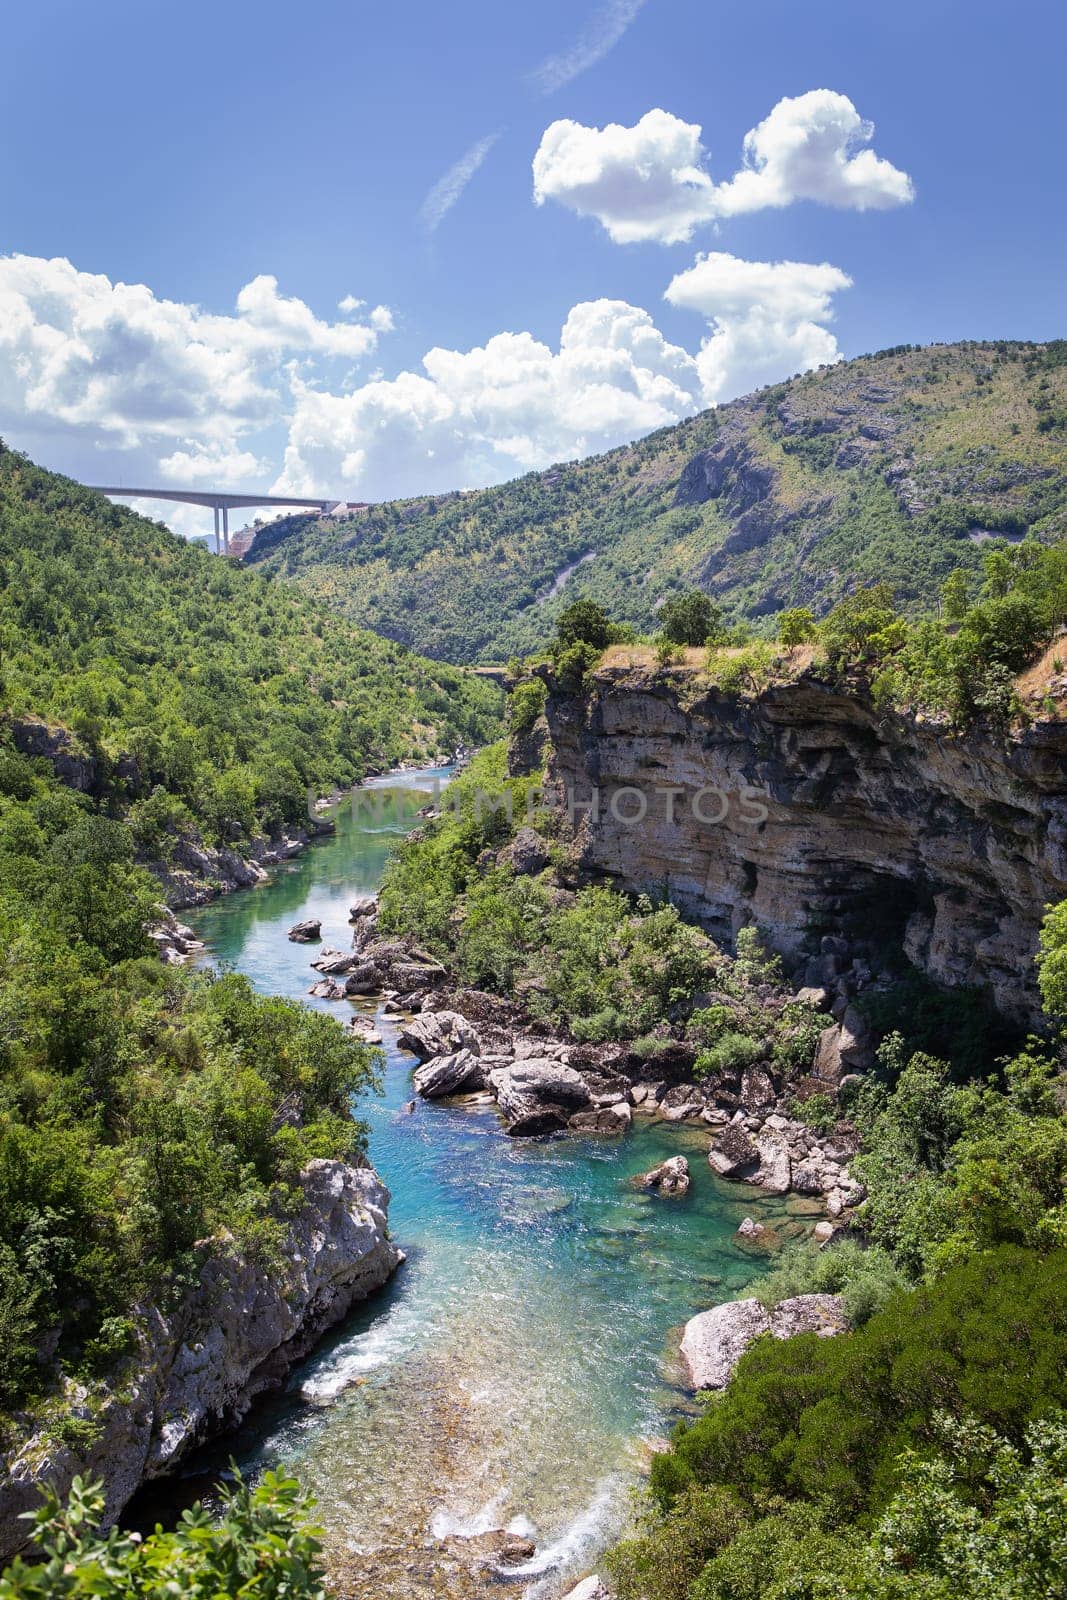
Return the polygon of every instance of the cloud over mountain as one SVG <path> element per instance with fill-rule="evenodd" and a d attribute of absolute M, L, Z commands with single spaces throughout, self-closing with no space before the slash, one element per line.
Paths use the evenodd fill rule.
<path fill-rule="evenodd" d="M 825 324 L 833 318 L 833 295 L 851 286 L 851 279 L 833 264 L 746 261 L 725 253 L 709 253 L 671 280 L 664 297 L 672 305 L 701 313 L 712 326 L 696 358 L 705 400 L 711 405 L 780 379 L 840 358 L 835 337 Z"/>
<path fill-rule="evenodd" d="M 867 147 L 875 131 L 845 95 L 823 88 L 780 101 L 763 121 L 745 136 L 742 165 L 729 181 L 716 184 L 707 168 L 700 128 L 658 108 L 647 112 L 632 128 L 613 123 L 598 129 L 565 118 L 547 127 L 533 161 L 534 197 L 538 205 L 552 198 L 580 215 L 594 217 L 617 243 L 650 241 L 669 244 L 687 241 L 697 228 L 731 216 L 805 200 L 859 210 L 884 208 L 909 202 L 914 193 L 910 178 Z"/>
<path fill-rule="evenodd" d="M 502 332 L 469 351 L 431 349 L 423 359 L 421 372 L 403 372 L 393 379 L 369 382 L 344 395 L 299 385 L 279 491 L 309 492 L 309 484 L 354 484 L 369 498 L 497 482 L 524 471 L 605 448 L 691 414 L 701 406 L 702 394 L 696 361 L 688 352 L 667 342 L 646 312 L 620 301 L 601 299 L 574 306 L 562 328 L 558 351 L 527 333 Z"/>

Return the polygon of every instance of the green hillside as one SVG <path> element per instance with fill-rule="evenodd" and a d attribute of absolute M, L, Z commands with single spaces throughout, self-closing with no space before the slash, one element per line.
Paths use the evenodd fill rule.
<path fill-rule="evenodd" d="M 1056 538 L 1067 532 L 1067 341 L 1047 345 L 976 343 L 883 351 L 784 382 L 602 456 L 552 468 L 488 490 L 383 504 L 345 521 L 292 517 L 261 531 L 247 559 L 365 625 L 433 656 L 455 661 L 501 658 L 543 643 L 561 606 L 584 590 L 619 618 L 648 628 L 663 597 L 696 584 L 719 597 L 735 615 L 759 616 L 801 603 L 821 614 L 860 581 L 888 580 L 906 607 L 931 603 L 939 583 L 954 566 L 977 566 L 990 536 Z"/>
<path fill-rule="evenodd" d="M 264 823 L 298 822 L 306 814 L 307 788 L 350 782 L 406 757 L 434 756 L 483 739 L 497 726 L 500 696 L 488 685 L 459 670 L 426 661 L 317 607 L 312 600 L 262 574 L 245 572 L 64 478 L 41 470 L 0 444 L 0 633 L 3 709 L 8 720 L 31 715 L 73 730 L 72 751 L 86 753 L 105 787 L 123 800 L 160 790 L 186 808 L 207 833 L 235 838 Z"/>

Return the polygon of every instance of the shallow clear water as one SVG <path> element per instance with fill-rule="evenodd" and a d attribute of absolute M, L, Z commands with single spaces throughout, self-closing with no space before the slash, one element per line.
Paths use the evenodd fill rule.
<path fill-rule="evenodd" d="M 359 1311 L 294 1374 L 285 1395 L 264 1404 L 214 1459 L 233 1453 L 246 1463 L 285 1462 L 314 1490 L 343 1593 L 385 1600 L 415 1600 L 424 1595 L 489 1596 L 499 1591 L 494 1576 L 472 1580 L 462 1566 L 441 1557 L 440 1537 L 510 1526 L 536 1540 L 538 1555 L 498 1592 L 544 1600 L 559 1595 L 623 1527 L 650 1447 L 685 1403 L 672 1368 L 678 1325 L 695 1311 L 738 1293 L 761 1267 L 732 1237 L 744 1214 L 782 1215 L 783 1205 L 717 1182 L 704 1162 L 708 1132 L 640 1123 L 625 1141 L 507 1139 L 491 1110 L 421 1102 L 409 1116 L 411 1057 L 396 1049 L 394 1028 L 385 1017 L 386 1094 L 366 1107 L 373 1161 L 391 1189 L 390 1230 L 409 1257 L 390 1286 Z M 346 911 L 355 895 L 375 890 L 393 837 L 406 829 L 430 774 L 408 774 L 381 782 L 403 790 L 409 809 L 370 828 L 342 814 L 336 835 L 277 870 L 271 885 L 222 900 L 193 919 L 214 960 L 242 970 L 264 991 L 305 998 L 316 948 L 288 943 L 287 928 L 306 915 L 322 918 L 324 941 L 345 949 L 351 940 Z M 631 1178 L 679 1151 L 693 1157 L 694 1189 L 686 1199 L 659 1199 L 634 1190 Z M 346 1019 L 352 1003 L 311 1002 Z"/>

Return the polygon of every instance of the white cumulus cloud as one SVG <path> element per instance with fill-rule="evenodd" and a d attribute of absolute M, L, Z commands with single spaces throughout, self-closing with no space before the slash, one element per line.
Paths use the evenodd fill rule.
<path fill-rule="evenodd" d="M 601 129 L 562 119 L 547 127 L 533 161 L 534 201 L 556 200 L 581 215 L 595 217 L 617 243 L 654 241 L 668 245 L 689 239 L 697 228 L 722 218 L 805 200 L 857 210 L 884 208 L 909 202 L 915 193 L 909 176 L 868 148 L 874 130 L 845 95 L 822 88 L 779 101 L 764 121 L 745 135 L 742 166 L 727 182 L 715 183 L 707 167 L 700 128 L 658 108 L 647 113 L 632 128 L 612 123 Z"/>
<path fill-rule="evenodd" d="M 158 298 L 145 284 L 127 284 L 78 270 L 67 260 L 17 256 L 0 258 L 0 428 L 86 441 L 94 448 L 130 453 L 137 475 L 151 467 L 173 482 L 187 476 L 232 484 L 263 472 L 263 461 L 241 443 L 247 435 L 277 425 L 288 407 L 291 364 L 351 363 L 370 353 L 388 324 L 389 312 L 380 306 L 362 321 L 322 322 L 302 300 L 280 294 L 276 278 L 262 274 L 239 290 L 235 315 L 217 315 L 190 304 Z"/>
<path fill-rule="evenodd" d="M 435 348 L 424 357 L 421 372 L 404 372 L 394 379 L 369 382 L 344 395 L 298 385 L 284 470 L 275 487 L 278 492 L 312 493 L 312 485 L 371 498 L 484 484 L 609 447 L 695 412 L 703 399 L 696 360 L 684 350 L 667 342 L 646 312 L 623 302 L 603 299 L 574 306 L 563 327 L 558 352 L 526 333 L 500 333 L 468 352 Z"/>
<path fill-rule="evenodd" d="M 766 384 L 840 358 L 836 339 L 826 324 L 833 319 L 833 295 L 851 286 L 851 278 L 830 263 L 745 261 L 724 252 L 699 256 L 693 267 L 673 278 L 664 295 L 670 304 L 702 314 L 712 326 L 696 358 L 706 402 L 713 405 Z"/>

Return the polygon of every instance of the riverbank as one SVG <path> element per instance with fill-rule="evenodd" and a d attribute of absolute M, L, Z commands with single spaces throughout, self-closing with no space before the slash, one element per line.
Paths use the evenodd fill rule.
<path fill-rule="evenodd" d="M 767 1254 L 738 1233 L 747 1216 L 784 1238 L 807 1236 L 824 1210 L 818 1201 L 729 1184 L 707 1164 L 708 1124 L 637 1111 L 625 1140 L 575 1133 L 563 1139 L 508 1137 L 485 1094 L 412 1103 L 414 1059 L 401 1034 L 431 1012 L 402 1014 L 398 999 L 375 995 L 336 1001 L 308 995 L 323 944 L 352 955 L 349 908 L 377 890 L 387 855 L 446 774 L 430 771 L 395 779 L 410 789 L 400 813 L 338 817 L 338 834 L 272 872 L 270 884 L 255 896 L 226 896 L 190 918 L 212 959 L 245 970 L 262 991 L 290 996 L 330 1014 L 364 1016 L 382 1036 L 386 1061 L 384 1098 L 366 1106 L 371 1158 L 391 1184 L 390 1230 L 409 1256 L 403 1272 L 318 1347 L 280 1393 L 259 1403 L 237 1434 L 188 1464 L 188 1471 L 217 1472 L 231 1453 L 252 1470 L 275 1463 L 293 1468 L 318 1497 L 333 1577 L 341 1594 L 364 1600 L 495 1600 L 521 1592 L 547 1600 L 563 1595 L 629 1523 L 631 1489 L 641 1482 L 656 1443 L 690 1404 L 678 1355 L 681 1327 L 697 1309 L 748 1290 L 767 1267 Z M 463 1539 L 507 1529 L 535 1547 L 507 1576 L 479 1564 Z M 643 1175 L 681 1153 L 691 1164 L 694 1182 L 684 1199 L 643 1188 Z M 287 931 L 303 920 L 321 923 L 320 946 L 290 944 Z"/>

